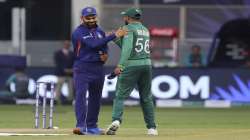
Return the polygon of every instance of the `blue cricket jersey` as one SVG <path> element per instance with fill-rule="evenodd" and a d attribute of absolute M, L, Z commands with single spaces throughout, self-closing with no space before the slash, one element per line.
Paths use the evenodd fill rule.
<path fill-rule="evenodd" d="M 116 38 L 115 34 L 110 35 L 106 37 L 104 31 L 103 31 L 98 27 L 89 29 L 84 25 L 79 25 L 75 30 L 72 35 L 72 40 L 74 51 L 75 59 L 75 63 L 82 62 L 102 62 L 100 59 L 100 54 L 103 53 L 107 53 L 107 43 L 112 40 Z"/>

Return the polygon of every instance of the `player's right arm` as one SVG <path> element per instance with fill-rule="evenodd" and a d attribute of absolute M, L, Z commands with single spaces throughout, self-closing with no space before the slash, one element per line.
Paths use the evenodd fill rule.
<path fill-rule="evenodd" d="M 113 73 L 115 73 L 110 76 L 113 77 L 112 75 L 117 75 L 121 74 L 121 73 L 125 68 L 127 66 L 127 62 L 130 55 L 132 51 L 133 45 L 133 33 L 131 30 L 127 35 L 123 37 L 122 42 L 121 49 L 122 47 L 120 59 L 118 64 Z"/>
<path fill-rule="evenodd" d="M 97 39 L 93 37 L 89 34 L 90 35 L 83 36 L 81 41 L 87 46 L 91 48 L 96 48 L 101 47 L 108 43 L 110 41 L 116 38 L 115 34 L 113 34 L 101 39 Z"/>
<path fill-rule="evenodd" d="M 131 54 L 133 47 L 133 38 L 134 40 L 133 33 L 134 35 L 133 31 L 129 31 L 127 35 L 123 37 L 122 42 L 122 48 L 120 60 L 118 66 L 119 68 L 120 66 L 121 70 L 125 69 L 126 65 L 127 67 L 127 62 Z"/>
<path fill-rule="evenodd" d="M 87 46 L 92 48 L 96 48 L 101 47 L 108 43 L 110 41 L 116 39 L 114 38 L 119 38 L 127 34 L 127 31 L 122 29 L 118 29 L 116 32 L 108 36 L 101 39 L 97 38 L 95 38 L 90 34 L 88 34 L 82 37 L 82 42 Z"/>

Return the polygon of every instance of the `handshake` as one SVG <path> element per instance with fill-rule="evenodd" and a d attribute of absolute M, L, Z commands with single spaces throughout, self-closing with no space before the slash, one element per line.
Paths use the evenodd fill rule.
<path fill-rule="evenodd" d="M 120 28 L 115 31 L 107 32 L 106 35 L 108 36 L 114 33 L 117 38 L 123 37 L 124 36 L 128 34 L 128 30 L 126 29 L 124 29 L 120 27 Z"/>

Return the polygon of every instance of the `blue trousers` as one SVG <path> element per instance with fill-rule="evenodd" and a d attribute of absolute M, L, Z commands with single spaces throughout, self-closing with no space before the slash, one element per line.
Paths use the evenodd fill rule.
<path fill-rule="evenodd" d="M 97 128 L 98 117 L 100 109 L 102 92 L 104 80 L 104 73 L 103 64 L 101 63 L 79 63 L 75 65 L 74 66 L 74 85 L 76 93 L 75 106 L 76 123 L 76 127 L 81 128 L 84 130 L 91 128 Z M 87 91 L 89 92 L 88 97 L 89 98 L 86 97 Z"/>

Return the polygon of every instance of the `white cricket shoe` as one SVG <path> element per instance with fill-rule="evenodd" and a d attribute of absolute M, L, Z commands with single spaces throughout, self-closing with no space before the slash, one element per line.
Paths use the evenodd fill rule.
<path fill-rule="evenodd" d="M 109 126 L 106 131 L 106 135 L 115 135 L 116 133 L 116 132 L 120 126 L 120 122 L 117 120 L 116 120 L 112 122 Z"/>
<path fill-rule="evenodd" d="M 158 131 L 154 128 L 150 128 L 149 130 L 148 128 L 148 134 L 147 132 L 148 135 L 157 136 L 158 135 Z"/>

